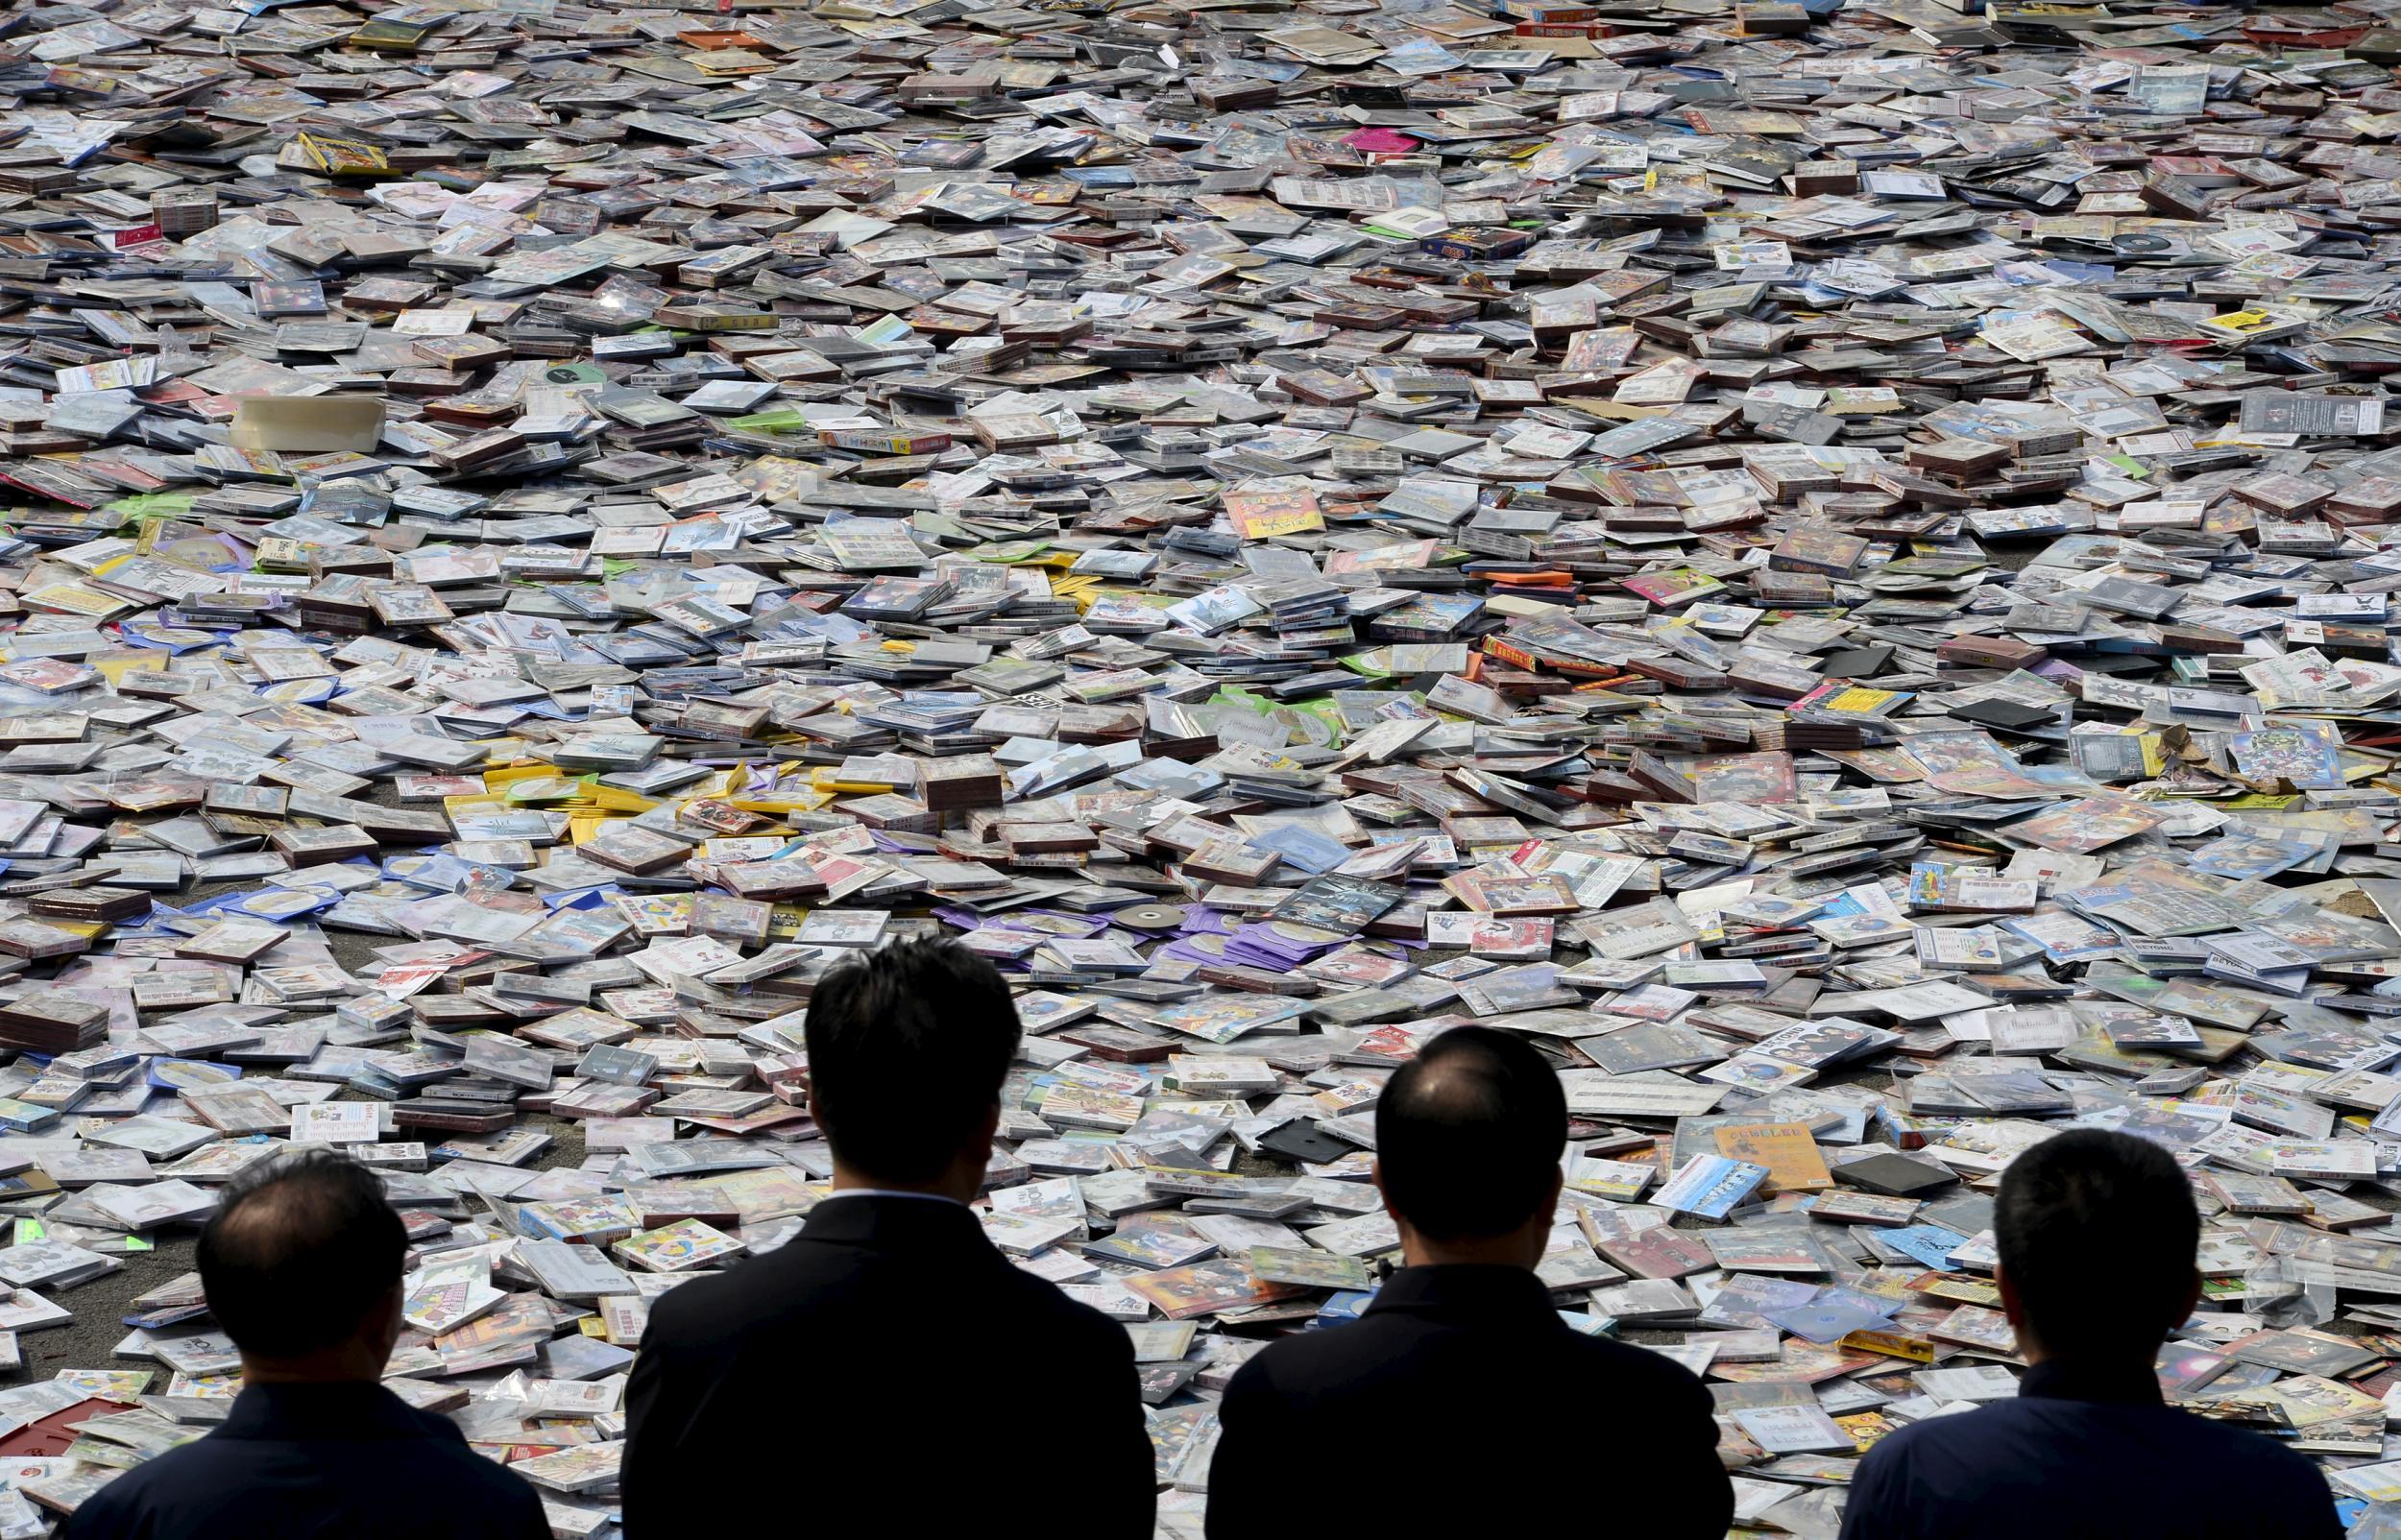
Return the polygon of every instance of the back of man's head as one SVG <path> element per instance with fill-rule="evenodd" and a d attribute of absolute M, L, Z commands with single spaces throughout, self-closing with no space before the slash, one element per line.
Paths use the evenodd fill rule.
<path fill-rule="evenodd" d="M 1469 1026 L 1445 1031 L 1393 1075 L 1376 1106 L 1376 1155 L 1386 1198 L 1394 1212 L 1422 1236 L 1440 1242 L 1502 1237 L 1547 1214 L 1566 1136 L 1566 1105 L 1556 1072 L 1530 1046 L 1499 1030 Z"/>
<path fill-rule="evenodd" d="M 2036 1145 L 2011 1163 L 2002 1177 L 1995 1213 L 1996 1240 L 2002 1273 L 2038 1345 L 2049 1356 L 2067 1359 L 2148 1359 L 2190 1303 L 2200 1225 L 2189 1180 L 2167 1151 L 2153 1143 L 2106 1130 L 2071 1130 Z"/>
<path fill-rule="evenodd" d="M 908 1185 L 941 1177 L 993 1112 L 1021 1029 L 1007 987 L 991 963 L 951 941 L 899 943 L 830 971 L 812 992 L 805 1024 L 812 1113 L 839 1160 L 865 1176 Z"/>
<path fill-rule="evenodd" d="M 247 1354 L 273 1360 L 293 1360 L 343 1344 L 358 1335 L 375 1306 L 389 1297 L 400 1280 L 406 1246 L 405 1227 L 385 1197 L 380 1177 L 352 1159 L 319 1148 L 255 1164 L 228 1186 L 198 1242 L 198 1265 L 208 1305 L 229 1336 Z"/>

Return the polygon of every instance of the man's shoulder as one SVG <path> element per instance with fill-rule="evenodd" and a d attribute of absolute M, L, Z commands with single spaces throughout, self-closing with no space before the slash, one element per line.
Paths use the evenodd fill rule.
<path fill-rule="evenodd" d="M 130 1515 L 154 1503 L 173 1503 L 251 1489 L 254 1480 L 274 1467 L 281 1453 L 296 1447 L 280 1441 L 229 1437 L 219 1432 L 164 1452 L 109 1482 L 86 1505 L 86 1519 L 96 1514 Z M 475 1454 L 448 1420 L 420 1412 L 411 1414 L 422 1435 L 376 1442 L 375 1458 L 387 1469 L 440 1473 L 446 1485 L 441 1489 L 394 1487 L 395 1502 L 436 1501 L 437 1492 L 459 1480 L 496 1490 L 529 1490 L 523 1481 L 491 1460 Z"/>
<path fill-rule="evenodd" d="M 1930 1418 L 1904 1428 L 1879 1441 L 1867 1457 L 1886 1462 L 1912 1456 L 1952 1456 L 1970 1457 L 1992 1447 L 1996 1437 L 2013 1432 L 2069 1441 L 2080 1439 L 2074 1420 L 2096 1416 L 2116 1418 L 2130 1414 L 2142 1417 L 2141 1435 L 2154 1445 L 2189 1449 L 2195 1460 L 2243 1463 L 2259 1470 L 2275 1469 L 2322 1480 L 2310 1459 L 2264 1436 L 2170 1406 L 2115 1404 L 2024 1396 L 1992 1402 L 1969 1411 Z"/>
<path fill-rule="evenodd" d="M 379 1446 L 376 1456 L 378 1464 L 395 1475 L 413 1471 L 424 1480 L 415 1491 L 397 1481 L 393 1486 L 393 1501 L 406 1508 L 423 1508 L 430 1532 L 473 1535 L 521 1533 L 509 1509 L 519 1506 L 539 1518 L 539 1495 L 527 1480 L 473 1449 L 457 1424 L 445 1414 L 409 1408 L 418 1436 L 396 1441 L 387 1452 Z"/>
<path fill-rule="evenodd" d="M 801 1237 L 766 1255 L 743 1261 L 720 1273 L 691 1280 L 660 1295 L 653 1304 L 644 1345 L 699 1345 L 738 1338 L 763 1324 L 788 1328 L 821 1318 L 831 1322 L 909 1308 L 900 1300 L 919 1288 L 894 1294 L 891 1284 L 941 1284 L 940 1266 L 887 1257 L 861 1247 Z M 958 1303 L 974 1308 L 997 1308 L 1019 1325 L 1055 1328 L 1080 1340 L 1128 1342 L 1123 1330 L 1103 1313 L 1067 1297 L 1055 1285 L 995 1258 L 960 1268 L 956 1279 Z"/>
<path fill-rule="evenodd" d="M 1348 1323 L 1306 1330 L 1276 1338 L 1249 1357 L 1237 1372 L 1234 1382 L 1248 1388 L 1268 1384 L 1290 1386 L 1303 1384 L 1320 1378 L 1332 1369 L 1368 1357 L 1390 1360 L 1393 1344 L 1386 1323 L 1366 1316 Z"/>
<path fill-rule="evenodd" d="M 109 1536 L 131 1531 L 151 1504 L 240 1482 L 237 1474 L 217 1458 L 238 1448 L 225 1440 L 204 1437 L 161 1454 L 113 1479 L 79 1506 L 70 1532 L 76 1536 Z"/>
<path fill-rule="evenodd" d="M 2215 1474 L 2230 1477 L 2235 1485 L 2279 1480 L 2298 1481 L 2313 1489 L 2326 1488 L 2326 1479 L 2320 1468 L 2306 1456 L 2259 1432 L 2219 1422 L 2178 1408 L 2167 1408 L 2175 1419 L 2179 1436 L 2187 1438 Z M 2241 1475 L 2231 1475 L 2230 1468 L 2240 1469 Z"/>
<path fill-rule="evenodd" d="M 2249 1515 L 2260 1537 L 2323 1532 L 2309 1522 L 2307 1504 L 2332 1502 L 2325 1476 L 2307 1456 L 2259 1434 L 2162 1405 L 2136 1406 L 2022 1396 L 1909 1425 L 1879 1440 L 1862 1460 L 1855 1494 L 1876 1488 L 1885 1502 L 1910 1490 L 1936 1493 L 1972 1488 L 1999 1475 L 2020 1483 L 2039 1476 L 2068 1491 L 2091 1480 L 2138 1482 L 2195 1469 L 2211 1472 L 2207 1503 L 2218 1516 Z"/>
<path fill-rule="evenodd" d="M 290 1463 L 300 1446 L 282 1440 L 230 1437 L 219 1431 L 155 1456 L 108 1483 L 78 1510 L 70 1534 L 106 1538 L 139 1531 L 145 1520 L 167 1522 L 166 1515 L 220 1511 L 222 1504 L 270 1502 L 289 1492 Z M 414 1410 L 409 1414 L 419 1435 L 361 1443 L 390 1480 L 389 1493 L 378 1501 L 404 1512 L 424 1509 L 434 1533 L 536 1535 L 541 1526 L 511 1525 L 510 1507 L 517 1504 L 538 1518 L 538 1498 L 528 1483 L 473 1450 L 449 1419 Z M 442 1515 L 476 1515 L 472 1523 L 445 1525 Z"/>
<path fill-rule="evenodd" d="M 1973 1449 L 1988 1439 L 2002 1417 L 1995 1414 L 2001 1408 L 1986 1405 L 1972 1410 L 1936 1416 L 1905 1424 L 1878 1439 L 1862 1458 L 1862 1469 L 1894 1467 L 1917 1455 L 1941 1453 L 1955 1448 Z"/>
<path fill-rule="evenodd" d="M 99 1495 L 121 1504 L 149 1498 L 167 1497 L 246 1484 L 258 1462 L 257 1446 L 250 1440 L 230 1436 L 219 1429 L 147 1459 L 104 1486 Z"/>
<path fill-rule="evenodd" d="M 1981 1404 L 1969 1410 L 1946 1413 L 1907 1424 L 1877 1441 L 1865 1458 L 1880 1465 L 1892 1465 L 1910 1457 L 1980 1457 L 1998 1447 L 1997 1441 L 2010 1435 L 2074 1437 L 2067 1428 L 2047 1432 L 2044 1424 L 2062 1415 L 2076 1416 L 2095 1408 L 2097 1404 L 2072 1400 L 2032 1397 L 2012 1397 Z"/>
<path fill-rule="evenodd" d="M 1056 1285 L 1012 1264 L 1003 1263 L 1001 1285 L 1010 1294 L 1008 1310 L 1020 1319 L 1037 1322 L 1058 1341 L 1113 1358 L 1122 1355 L 1129 1365 L 1132 1358 L 1132 1343 L 1124 1324 L 1089 1306 L 1069 1297 Z"/>
<path fill-rule="evenodd" d="M 1351 1372 L 1363 1364 L 1405 1367 L 1415 1341 L 1424 1335 L 1406 1316 L 1370 1311 L 1355 1321 L 1295 1334 L 1273 1342 L 1247 1362 L 1243 1371 L 1253 1383 L 1270 1382 L 1282 1385 L 1304 1385 L 1316 1379 Z M 1696 1397 L 1707 1395 L 1700 1382 L 1673 1360 L 1641 1348 L 1564 1329 L 1530 1338 L 1520 1332 L 1492 1332 L 1494 1354 L 1516 1348 L 1535 1371 L 1583 1385 L 1599 1381 L 1641 1394 L 1683 1392 Z M 1470 1326 L 1449 1329 L 1465 1335 L 1481 1335 L 1483 1328 Z"/>
<path fill-rule="evenodd" d="M 474 1451 L 455 1424 L 436 1413 L 419 1413 L 424 1436 L 401 1445 L 406 1452 L 402 1457 L 429 1470 L 437 1470 L 492 1493 L 532 1492 L 531 1485 L 497 1462 Z"/>
<path fill-rule="evenodd" d="M 655 1339 L 663 1333 L 678 1340 L 700 1340 L 736 1335 L 765 1313 L 784 1320 L 805 1315 L 819 1303 L 821 1290 L 861 1268 L 864 1255 L 855 1248 L 812 1241 L 800 1237 L 764 1255 L 743 1259 L 720 1271 L 691 1278 L 657 1295 L 651 1303 L 645 1339 Z"/>

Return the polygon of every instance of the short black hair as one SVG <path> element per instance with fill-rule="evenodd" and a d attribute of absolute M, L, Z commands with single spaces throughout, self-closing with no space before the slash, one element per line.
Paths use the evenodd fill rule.
<path fill-rule="evenodd" d="M 805 1026 L 812 1114 L 839 1160 L 863 1174 L 892 1182 L 924 1183 L 940 1175 L 995 1106 L 1022 1032 L 1008 987 L 991 963 L 953 941 L 900 942 L 837 967 L 817 982 L 810 997 Z"/>
<path fill-rule="evenodd" d="M 373 1307 L 391 1293 L 400 1280 L 407 1244 L 404 1225 L 386 1198 L 381 1177 L 351 1157 L 314 1148 L 256 1163 L 228 1186 L 198 1241 L 198 1264 L 207 1304 L 228 1335 L 244 1351 L 274 1359 L 298 1357 L 340 1344 L 355 1335 Z"/>
<path fill-rule="evenodd" d="M 2019 1155 L 2004 1170 L 1993 1220 L 2000 1261 L 2034 1336 L 2047 1353 L 2061 1357 L 2140 1357 L 2146 1362 L 2175 1323 L 2195 1278 L 2200 1222 L 2189 1179 L 2165 1147 L 2146 1140 L 2098 1129 L 2076 1129 L 2055 1136 Z"/>
<path fill-rule="evenodd" d="M 1376 1153 L 1388 1205 L 1416 1230 L 1436 1241 L 1502 1236 L 1529 1222 L 1549 1201 L 1566 1140 L 1566 1105 L 1559 1078 L 1547 1062 L 1525 1042 L 1492 1027 L 1463 1026 L 1442 1033 L 1391 1077 L 1376 1107 Z"/>

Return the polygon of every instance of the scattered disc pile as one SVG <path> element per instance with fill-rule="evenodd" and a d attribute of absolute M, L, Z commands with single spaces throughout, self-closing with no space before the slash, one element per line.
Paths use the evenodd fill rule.
<path fill-rule="evenodd" d="M 16 5 L 0 22 L 0 1197 L 8 1215 L 0 1537 L 33 1536 L 111 1477 L 221 1418 L 239 1383 L 187 1263 L 219 1184 L 293 1142 L 335 1143 L 385 1171 L 416 1243 L 393 1385 L 542 1487 L 562 1536 L 611 1527 L 625 1370 L 659 1292 L 789 1239 L 827 1189 L 800 1027 L 813 978 L 891 938 L 954 935 L 1012 976 L 1028 1033 L 984 1207 L 995 1242 L 1135 1335 L 1170 1533 L 1197 1534 L 1225 1380 L 1274 1334 L 1359 1311 L 1396 1238 L 1366 1178 L 1379 1082 L 1435 1033 L 1471 1020 L 1527 1034 L 1559 1066 L 1576 1125 L 1548 1278 L 1572 1321 L 1655 1345 L 1709 1380 L 1749 1529 L 1826 1536 L 1859 1451 L 1896 1426 L 2014 1391 L 2016 1350 L 1992 1283 L 1991 1189 L 2013 1156 L 2071 1122 L 2159 1140 L 2190 1166 L 2206 1216 L 2207 1303 L 2160 1365 L 2171 1397 L 2310 1451 L 2380 1536 L 2401 1526 L 2383 1397 L 2400 1377 L 2401 678 L 2387 627 L 2401 576 L 2401 109 L 2394 0 L 2268 14 L 2168 3 L 1882 3 L 839 0 L 596 10 L 562 1 Z M 54 1346 L 99 1314 L 133 1334 L 77 1356 Z"/>

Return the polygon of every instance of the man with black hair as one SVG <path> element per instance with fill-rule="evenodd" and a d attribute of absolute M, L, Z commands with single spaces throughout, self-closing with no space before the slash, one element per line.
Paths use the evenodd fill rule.
<path fill-rule="evenodd" d="M 2191 1315 L 2201 1289 L 2195 1263 L 2200 1224 L 2188 1177 L 2161 1145 L 2118 1133 L 2088 1129 L 2066 1132 L 2029 1149 L 2005 1168 L 1995 1212 L 1999 1289 L 2027 1368 L 2016 1398 L 1917 1423 L 1877 1443 L 1851 1484 L 1841 1540 L 2120 1540 L 2138 1535 L 2192 1540 L 2339 1540 L 2343 1531 L 2326 1481 L 2306 1457 L 2260 1436 L 2166 1406 L 2154 1361 L 2166 1337 Z"/>
<path fill-rule="evenodd" d="M 1220 1406 L 1222 1435 L 1210 1471 L 1207 1532 L 1215 1540 L 1248 1540 L 1317 1529 L 1337 1514 L 1345 1530 L 1376 1537 L 1583 1532 L 1640 1533 L 1647 1540 L 1722 1540 L 1733 1516 L 1732 1487 L 1717 1456 L 1711 1396 L 1690 1373 L 1661 1356 L 1570 1330 L 1533 1270 L 1544 1252 L 1561 1189 L 1567 1110 L 1556 1073 L 1530 1046 L 1498 1030 L 1469 1026 L 1443 1032 L 1391 1078 L 1376 1108 L 1374 1179 L 1399 1231 L 1404 1261 L 1356 1323 L 1282 1338 L 1251 1358 L 1235 1375 Z M 1638 1485 L 1632 1508 L 1593 1484 L 1596 1471 Z"/>
<path fill-rule="evenodd" d="M 779 1532 L 809 1521 L 812 1504 L 868 1516 L 889 1535 L 1074 1533 L 1080 1540 L 1150 1540 L 1155 1504 L 1154 1465 L 1129 1338 L 1123 1328 L 1008 1262 L 988 1240 L 968 1203 L 982 1190 L 999 1121 L 1001 1086 L 1018 1047 L 1019 1024 L 1006 985 L 988 962 L 948 941 L 899 944 L 830 972 L 812 990 L 806 1023 L 812 1111 L 833 1150 L 834 1190 L 785 1247 L 666 1292 L 653 1306 L 629 1385 L 630 1441 L 620 1476 L 627 1540 L 682 1540 L 703 1520 L 709 1532 Z M 980 1477 L 981 1456 L 1038 1450 L 1063 1462 L 1064 1497 L 1010 1478 Z M 1038 1446 L 1020 1441 L 1027 1426 L 1040 1428 Z M 769 1434 L 782 1453 L 759 1457 Z"/>
<path fill-rule="evenodd" d="M 405 1232 L 374 1172 L 344 1155 L 313 1149 L 253 1166 L 229 1186 L 199 1239 L 198 1264 L 209 1308 L 242 1355 L 243 1388 L 218 1428 L 117 1478 L 79 1508 L 67 1525 L 68 1540 L 296 1540 L 320 1536 L 354 1540 L 546 1540 L 550 1530 L 531 1486 L 473 1451 L 449 1419 L 413 1409 L 378 1383 L 400 1329 Z"/>

